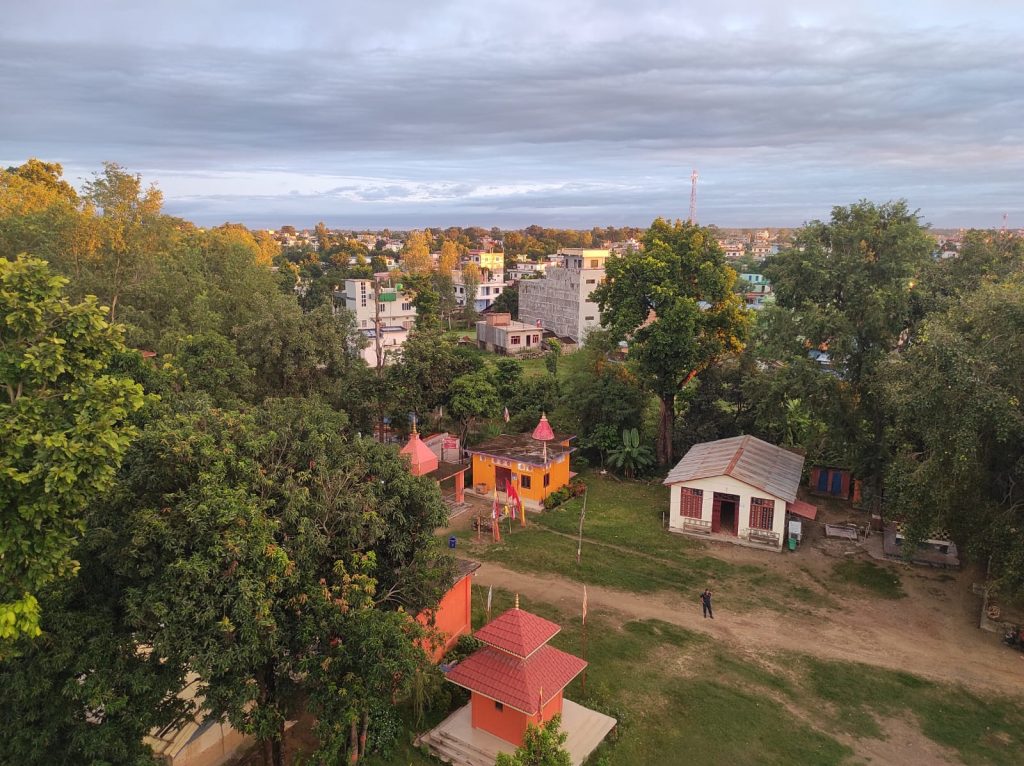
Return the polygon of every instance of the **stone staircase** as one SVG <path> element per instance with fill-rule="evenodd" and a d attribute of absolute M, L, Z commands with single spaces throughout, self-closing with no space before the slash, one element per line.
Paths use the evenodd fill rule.
<path fill-rule="evenodd" d="M 453 766 L 493 766 L 495 762 L 495 754 L 487 752 L 444 731 L 434 730 L 423 735 L 416 741 L 416 745 L 425 745 L 433 756 Z"/>

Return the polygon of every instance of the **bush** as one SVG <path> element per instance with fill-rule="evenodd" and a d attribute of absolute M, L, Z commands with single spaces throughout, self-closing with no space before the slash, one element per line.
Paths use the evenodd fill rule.
<path fill-rule="evenodd" d="M 543 503 L 545 510 L 551 510 L 561 505 L 571 498 L 582 496 L 586 491 L 586 484 L 581 481 L 575 481 L 567 485 L 552 493 L 545 499 Z"/>

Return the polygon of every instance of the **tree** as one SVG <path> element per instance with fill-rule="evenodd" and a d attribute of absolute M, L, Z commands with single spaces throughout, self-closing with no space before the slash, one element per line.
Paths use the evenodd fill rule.
<path fill-rule="evenodd" d="M 438 273 L 449 278 L 458 265 L 460 254 L 458 246 L 451 239 L 446 239 L 443 243 L 441 249 L 438 262 Z"/>
<path fill-rule="evenodd" d="M 608 452 L 608 464 L 614 468 L 622 471 L 627 478 L 633 478 L 654 464 L 653 453 L 649 446 L 641 443 L 638 430 L 634 428 L 622 430 L 622 442 L 616 447 Z"/>
<path fill-rule="evenodd" d="M 476 296 L 483 277 L 477 264 L 471 262 L 464 266 L 462 272 L 462 281 L 465 299 L 463 317 L 469 329 L 475 329 L 475 324 L 479 317 L 476 307 Z"/>
<path fill-rule="evenodd" d="M 415 231 L 410 233 L 402 250 L 401 258 L 403 271 L 410 276 L 429 274 L 433 268 L 430 253 L 430 244 L 428 236 L 422 232 Z"/>
<path fill-rule="evenodd" d="M 906 523 L 909 549 L 939 528 L 948 530 L 959 544 L 989 565 L 992 585 L 1012 598 L 1024 590 L 1024 390 L 1020 372 L 1024 363 L 1024 282 L 1020 275 L 1002 284 L 986 284 L 947 311 L 928 318 L 915 341 L 903 354 L 890 356 L 881 368 L 885 410 L 890 426 L 888 436 L 895 444 L 895 458 L 886 475 L 886 511 Z"/>
<path fill-rule="evenodd" d="M 545 366 L 549 374 L 557 380 L 559 359 L 561 355 L 562 347 L 560 341 L 553 338 L 545 342 L 548 346 L 548 352 L 545 358 Z"/>
<path fill-rule="evenodd" d="M 452 417 L 460 423 L 460 436 L 464 444 L 472 425 L 480 419 L 494 417 L 498 415 L 502 408 L 497 391 L 487 371 L 482 370 L 460 376 L 453 381 L 449 390 L 450 398 L 449 408 Z"/>
<path fill-rule="evenodd" d="M 453 568 L 432 534 L 448 517 L 435 482 L 412 475 L 394 451 L 369 439 L 347 439 L 345 418 L 314 400 L 279 400 L 246 414 L 196 406 L 167 414 L 147 426 L 125 463 L 122 482 L 108 514 L 110 565 L 134 581 L 123 604 L 140 642 L 152 646 L 153 655 L 186 665 L 197 674 L 204 707 L 212 717 L 226 716 L 234 727 L 259 739 L 268 766 L 283 764 L 283 726 L 302 698 L 310 700 L 315 714 L 343 709 L 361 723 L 364 734 L 375 726 L 368 713 L 391 704 L 412 679 L 408 668 L 427 657 L 412 645 L 418 630 L 412 620 L 375 614 L 403 609 L 413 613 L 436 604 Z M 331 749 L 339 743 L 325 729 L 323 745 Z M 387 646 L 387 663 L 378 653 Z M 333 761 L 337 753 L 320 752 Z"/>
<path fill-rule="evenodd" d="M 847 446 L 848 461 L 858 474 L 870 480 L 868 488 L 876 508 L 881 500 L 882 480 L 886 464 L 885 419 L 876 372 L 889 353 L 905 351 L 925 310 L 914 293 L 915 283 L 928 266 L 933 245 L 915 213 L 902 200 L 879 205 L 866 201 L 833 209 L 830 222 L 813 221 L 796 234 L 794 247 L 766 261 L 764 272 L 773 284 L 777 306 L 766 311 L 787 313 L 797 335 L 805 339 L 805 348 L 827 350 L 832 366 L 849 390 L 849 400 L 855 402 L 856 417 L 846 423 L 845 431 L 833 431 Z"/>
<path fill-rule="evenodd" d="M 518 320 L 519 308 L 519 292 L 517 283 L 513 283 L 505 287 L 492 304 L 492 311 L 496 312 L 509 313 L 514 320 Z"/>
<path fill-rule="evenodd" d="M 532 723 L 528 725 L 523 744 L 513 754 L 499 753 L 494 766 L 571 766 L 573 760 L 564 746 L 568 735 L 560 729 L 561 716 L 557 714 L 539 727 Z"/>
<path fill-rule="evenodd" d="M 592 295 L 600 307 L 603 326 L 608 328 L 614 341 L 629 340 L 629 362 L 641 380 L 660 398 L 661 411 L 656 449 L 658 464 L 665 465 L 672 461 L 676 397 L 684 386 L 694 377 L 726 355 L 741 350 L 749 321 L 739 298 L 731 291 L 736 275 L 726 264 L 716 241 L 705 230 L 694 225 L 657 219 L 643 237 L 644 251 L 609 257 L 606 265 L 607 279 Z"/>
<path fill-rule="evenodd" d="M 75 305 L 61 294 L 67 279 L 53 275 L 43 260 L 20 257 L 14 261 L 0 260 L 0 377 L 5 391 L 0 397 L 0 421 L 4 437 L 0 442 L 0 515 L 4 532 L 0 537 L 0 640 L 39 633 L 37 590 L 46 584 L 74 574 L 78 565 L 71 555 L 83 527 L 83 513 L 110 485 L 134 431 L 127 418 L 144 404 L 142 388 L 129 378 L 107 372 L 107 365 L 116 353 L 125 351 L 120 330 L 104 320 L 105 312 L 92 297 Z"/>

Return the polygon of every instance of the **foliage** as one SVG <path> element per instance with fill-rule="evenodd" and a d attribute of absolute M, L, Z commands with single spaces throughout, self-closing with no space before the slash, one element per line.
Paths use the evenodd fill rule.
<path fill-rule="evenodd" d="M 449 389 L 449 409 L 452 417 L 460 423 L 461 436 L 463 443 L 473 424 L 484 418 L 496 417 L 502 408 L 497 391 L 488 372 L 482 370 L 463 375 L 453 380 Z"/>
<path fill-rule="evenodd" d="M 464 265 L 461 273 L 461 277 L 464 293 L 463 319 L 470 330 L 475 329 L 475 324 L 479 318 L 475 302 L 478 288 L 482 281 L 482 275 L 478 266 L 471 262 Z"/>
<path fill-rule="evenodd" d="M 629 340 L 629 363 L 643 382 L 659 398 L 662 410 L 656 447 L 657 462 L 663 466 L 672 460 L 676 396 L 689 380 L 725 356 L 742 348 L 748 320 L 740 298 L 731 291 L 736 275 L 724 262 L 722 252 L 707 230 L 677 221 L 674 225 L 658 218 L 644 236 L 644 251 L 609 257 L 606 265 L 607 279 L 592 295 L 601 310 L 603 326 L 609 328 L 613 341 Z"/>
<path fill-rule="evenodd" d="M 528 724 L 523 743 L 513 754 L 499 753 L 494 766 L 571 766 L 572 762 L 570 755 L 564 747 L 568 735 L 560 729 L 561 715 L 556 715 L 539 727 L 532 723 Z"/>
<path fill-rule="evenodd" d="M 897 456 L 889 470 L 886 483 L 887 508 L 890 515 L 906 521 L 909 545 L 932 536 L 932 529 L 947 528 L 955 540 L 980 557 L 990 557 L 995 584 L 1013 592 L 1024 588 L 1024 474 L 1024 388 L 1018 372 L 1024 364 L 1024 305 L 1020 277 L 1005 283 L 985 285 L 948 311 L 931 317 L 924 323 L 916 343 L 903 354 L 888 361 L 883 373 L 885 400 L 895 422 L 889 434 L 897 449 Z"/>
<path fill-rule="evenodd" d="M 432 269 L 429 238 L 424 232 L 412 231 L 406 241 L 401 252 L 402 269 L 405 273 L 412 276 L 429 274 Z"/>
<path fill-rule="evenodd" d="M 855 404 L 854 417 L 829 424 L 848 447 L 847 462 L 862 476 L 873 479 L 873 496 L 879 499 L 887 452 L 884 435 L 885 418 L 875 374 L 889 353 L 905 351 L 925 310 L 913 287 L 929 263 L 932 241 L 904 200 L 877 205 L 863 200 L 851 206 L 834 208 L 829 222 L 813 221 L 796 234 L 794 247 L 767 260 L 763 271 L 773 284 L 777 306 L 763 311 L 787 314 L 797 335 L 803 338 L 807 350 L 827 350 L 833 368 L 850 391 L 847 399 Z M 800 392 L 791 392 L 787 397 L 804 399 Z"/>
<path fill-rule="evenodd" d="M 561 343 L 556 339 L 552 338 L 545 342 L 549 350 L 545 358 L 545 366 L 549 374 L 553 377 L 557 379 L 558 375 L 558 364 L 562 351 Z"/>
<path fill-rule="evenodd" d="M 622 471 L 627 478 L 632 478 L 650 468 L 654 463 L 654 457 L 653 452 L 649 446 L 641 443 L 638 430 L 634 428 L 622 430 L 622 442 L 608 453 L 608 464 L 617 470 Z"/>
<path fill-rule="evenodd" d="M 125 351 L 120 329 L 105 321 L 105 311 L 91 298 L 75 305 L 62 294 L 68 280 L 54 275 L 40 259 L 21 257 L 14 261 L 0 260 L 0 377 L 5 391 L 0 397 L 0 420 L 4 437 L 0 443 L 0 517 L 4 534 L 0 535 L 0 641 L 39 633 L 37 589 L 55 580 L 73 575 L 78 566 L 71 553 L 84 526 L 83 513 L 110 485 L 134 431 L 126 421 L 143 403 L 142 388 L 130 379 L 105 369 L 115 354 Z"/>
<path fill-rule="evenodd" d="M 556 508 L 572 498 L 579 497 L 585 494 L 587 490 L 586 484 L 581 481 L 575 481 L 559 489 L 545 497 L 543 503 L 545 510 L 550 510 Z"/>
<path fill-rule="evenodd" d="M 519 292 L 517 283 L 513 283 L 506 286 L 493 302 L 491 308 L 493 312 L 504 313 L 509 313 L 514 321 L 519 319 Z"/>

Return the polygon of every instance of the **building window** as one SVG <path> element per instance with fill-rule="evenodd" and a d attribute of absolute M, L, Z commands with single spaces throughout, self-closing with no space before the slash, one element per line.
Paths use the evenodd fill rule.
<path fill-rule="evenodd" d="M 590 263 L 590 267 L 594 269 L 599 268 L 599 260 L 595 259 L 591 259 Z"/>
<path fill-rule="evenodd" d="M 504 707 L 502 702 L 495 701 L 495 708 L 498 713 L 503 712 Z"/>
<path fill-rule="evenodd" d="M 514 335 L 509 338 L 509 345 L 520 345 L 521 341 L 520 336 Z"/>
<path fill-rule="evenodd" d="M 520 484 L 521 488 L 526 489 L 531 489 L 531 476 L 523 474 L 520 479 Z"/>
<path fill-rule="evenodd" d="M 596 280 L 594 279 L 587 279 L 586 282 L 586 284 L 591 285 L 596 284 Z"/>
<path fill-rule="evenodd" d="M 693 489 L 686 487 L 682 487 L 680 495 L 680 512 L 681 516 L 691 518 L 702 518 L 703 496 L 703 491 L 699 489 Z"/>
<path fill-rule="evenodd" d="M 751 498 L 750 519 L 750 528 L 754 529 L 773 530 L 774 504 L 774 499 Z"/>
<path fill-rule="evenodd" d="M 546 489 L 550 484 L 550 474 L 546 473 L 545 472 L 543 479 L 543 485 Z"/>
<path fill-rule="evenodd" d="M 385 303 L 380 303 L 379 306 L 379 311 L 383 313 L 384 312 L 385 312 L 387 307 Z"/>
<path fill-rule="evenodd" d="M 594 321 L 594 316 L 586 316 L 585 319 L 585 321 Z"/>
<path fill-rule="evenodd" d="M 410 311 L 413 307 L 411 302 L 407 302 L 402 304 L 402 310 L 405 311 Z"/>

